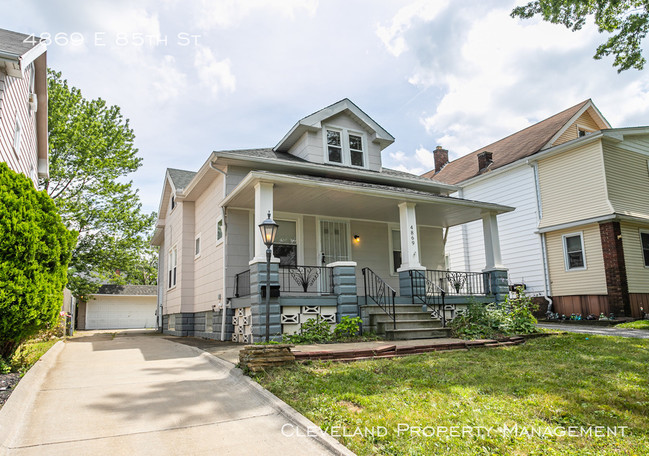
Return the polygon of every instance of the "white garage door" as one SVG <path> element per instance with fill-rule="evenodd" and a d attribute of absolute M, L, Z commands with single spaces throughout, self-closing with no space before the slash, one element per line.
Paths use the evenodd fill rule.
<path fill-rule="evenodd" d="M 154 328 L 156 321 L 155 311 L 156 309 L 156 296 L 136 297 L 104 296 L 96 296 L 96 299 L 92 299 L 87 303 L 86 312 L 86 329 L 121 329 Z"/>

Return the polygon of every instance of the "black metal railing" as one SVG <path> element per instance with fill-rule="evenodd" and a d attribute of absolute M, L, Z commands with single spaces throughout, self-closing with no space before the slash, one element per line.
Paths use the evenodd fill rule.
<path fill-rule="evenodd" d="M 455 315 L 455 305 L 446 306 L 445 301 L 446 291 L 440 287 L 435 283 L 428 279 L 427 271 L 409 270 L 412 299 L 412 304 L 421 304 L 431 312 L 431 317 L 439 319 L 443 328 L 447 325 L 446 311 L 450 310 L 451 314 L 450 317 L 451 321 Z"/>
<path fill-rule="evenodd" d="M 365 302 L 366 306 L 373 302 L 386 312 L 386 314 L 393 320 L 393 329 L 396 329 L 396 314 L 395 303 L 396 291 L 379 276 L 366 266 L 362 271 L 364 280 Z"/>
<path fill-rule="evenodd" d="M 250 295 L 251 288 L 250 287 L 250 269 L 242 272 L 235 275 L 234 294 L 235 297 L 241 297 Z"/>
<path fill-rule="evenodd" d="M 333 268 L 324 266 L 301 266 L 280 266 L 279 271 L 279 275 L 280 293 L 289 293 L 300 294 L 307 293 L 334 294 L 333 272 Z"/>
<path fill-rule="evenodd" d="M 490 282 L 488 273 L 474 272 L 466 272 L 439 270 L 425 270 L 425 278 L 444 291 L 448 295 L 471 296 L 485 296 L 491 294 Z"/>

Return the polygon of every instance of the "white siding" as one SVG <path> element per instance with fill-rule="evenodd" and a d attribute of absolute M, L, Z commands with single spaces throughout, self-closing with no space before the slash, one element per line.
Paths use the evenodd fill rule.
<path fill-rule="evenodd" d="M 490 179 L 486 179 L 463 187 L 463 197 L 467 199 L 487 201 L 514 207 L 517 210 L 497 216 L 503 265 L 509 270 L 509 280 L 514 283 L 525 283 L 531 293 L 539 294 L 544 291 L 544 277 L 540 237 L 535 232 L 537 225 L 537 203 L 533 168 L 527 165 L 523 165 L 499 174 Z M 485 266 L 484 241 L 481 221 L 476 221 L 465 225 L 464 230 L 467 234 L 466 242 L 469 252 L 465 252 L 461 226 L 450 228 L 446 250 L 450 258 L 450 269 L 455 270 L 481 271 Z"/>

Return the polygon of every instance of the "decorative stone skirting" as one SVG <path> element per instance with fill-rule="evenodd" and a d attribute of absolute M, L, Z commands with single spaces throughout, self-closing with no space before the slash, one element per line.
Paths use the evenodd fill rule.
<path fill-rule="evenodd" d="M 282 306 L 281 311 L 282 334 L 292 334 L 299 333 L 302 324 L 311 319 L 319 319 L 327 322 L 333 325 L 336 323 L 336 307 L 328 306 L 312 306 L 306 305 L 304 306 Z"/>
<path fill-rule="evenodd" d="M 244 347 L 239 353 L 240 367 L 248 369 L 253 372 L 258 372 L 267 368 L 281 366 L 294 363 L 296 358 L 291 351 L 292 345 L 286 344 L 272 344 L 270 345 L 249 345 Z"/>
<path fill-rule="evenodd" d="M 252 326 L 252 316 L 250 306 L 245 308 L 241 308 L 235 309 L 235 314 L 232 318 L 232 322 L 234 329 L 231 340 L 236 343 L 245 343 L 249 344 L 253 343 Z"/>

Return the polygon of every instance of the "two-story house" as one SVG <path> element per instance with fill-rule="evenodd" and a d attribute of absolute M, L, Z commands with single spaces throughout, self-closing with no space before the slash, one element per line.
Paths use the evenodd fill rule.
<path fill-rule="evenodd" d="M 499 203 L 515 207 L 515 211 L 499 216 L 502 256 L 509 269 L 509 279 L 512 284 L 524 284 L 530 293 L 544 298 L 554 312 L 569 315 L 577 312 L 584 316 L 613 313 L 617 316 L 641 316 L 640 308 L 649 309 L 649 149 L 649 127 L 612 128 L 590 99 L 456 160 L 448 162 L 448 152 L 439 147 L 435 152 L 435 168 L 423 176 L 461 187 L 456 195 L 466 198 L 480 196 Z M 480 268 L 484 263 L 481 238 L 476 231 L 480 227 L 470 223 L 450 231 L 447 251 L 451 268 Z"/>
<path fill-rule="evenodd" d="M 10 168 L 27 176 L 38 186 L 38 177 L 43 178 L 48 176 L 48 136 L 47 123 L 48 118 L 46 45 L 43 41 L 32 36 L 0 29 L 0 160 L 7 163 Z"/>
<path fill-rule="evenodd" d="M 297 331 L 305 320 L 317 317 L 334 324 L 342 317 L 362 314 L 362 307 L 375 305 L 390 324 L 391 337 L 432 337 L 431 313 L 444 320 L 447 309 L 432 298 L 446 294 L 446 306 L 471 295 L 494 300 L 506 285 L 500 253 L 496 215 L 512 210 L 507 206 L 452 197 L 456 186 L 382 167 L 381 153 L 395 138 L 347 98 L 299 120 L 273 148 L 214 151 L 198 171 L 168 169 L 165 176 L 153 244 L 160 247 L 159 282 L 159 321 L 165 333 L 250 342 Z M 480 272 L 449 275 L 445 269 L 445 241 L 450 227 L 477 220 L 482 224 L 486 260 Z M 257 226 L 270 215 L 280 226 L 272 249 L 270 308 L 265 305 L 266 249 Z M 422 305 L 426 311 L 419 330 L 408 326 L 409 318 L 421 317 Z M 401 310 L 409 315 L 396 318 Z M 368 325 L 374 321 L 365 314 Z"/>

